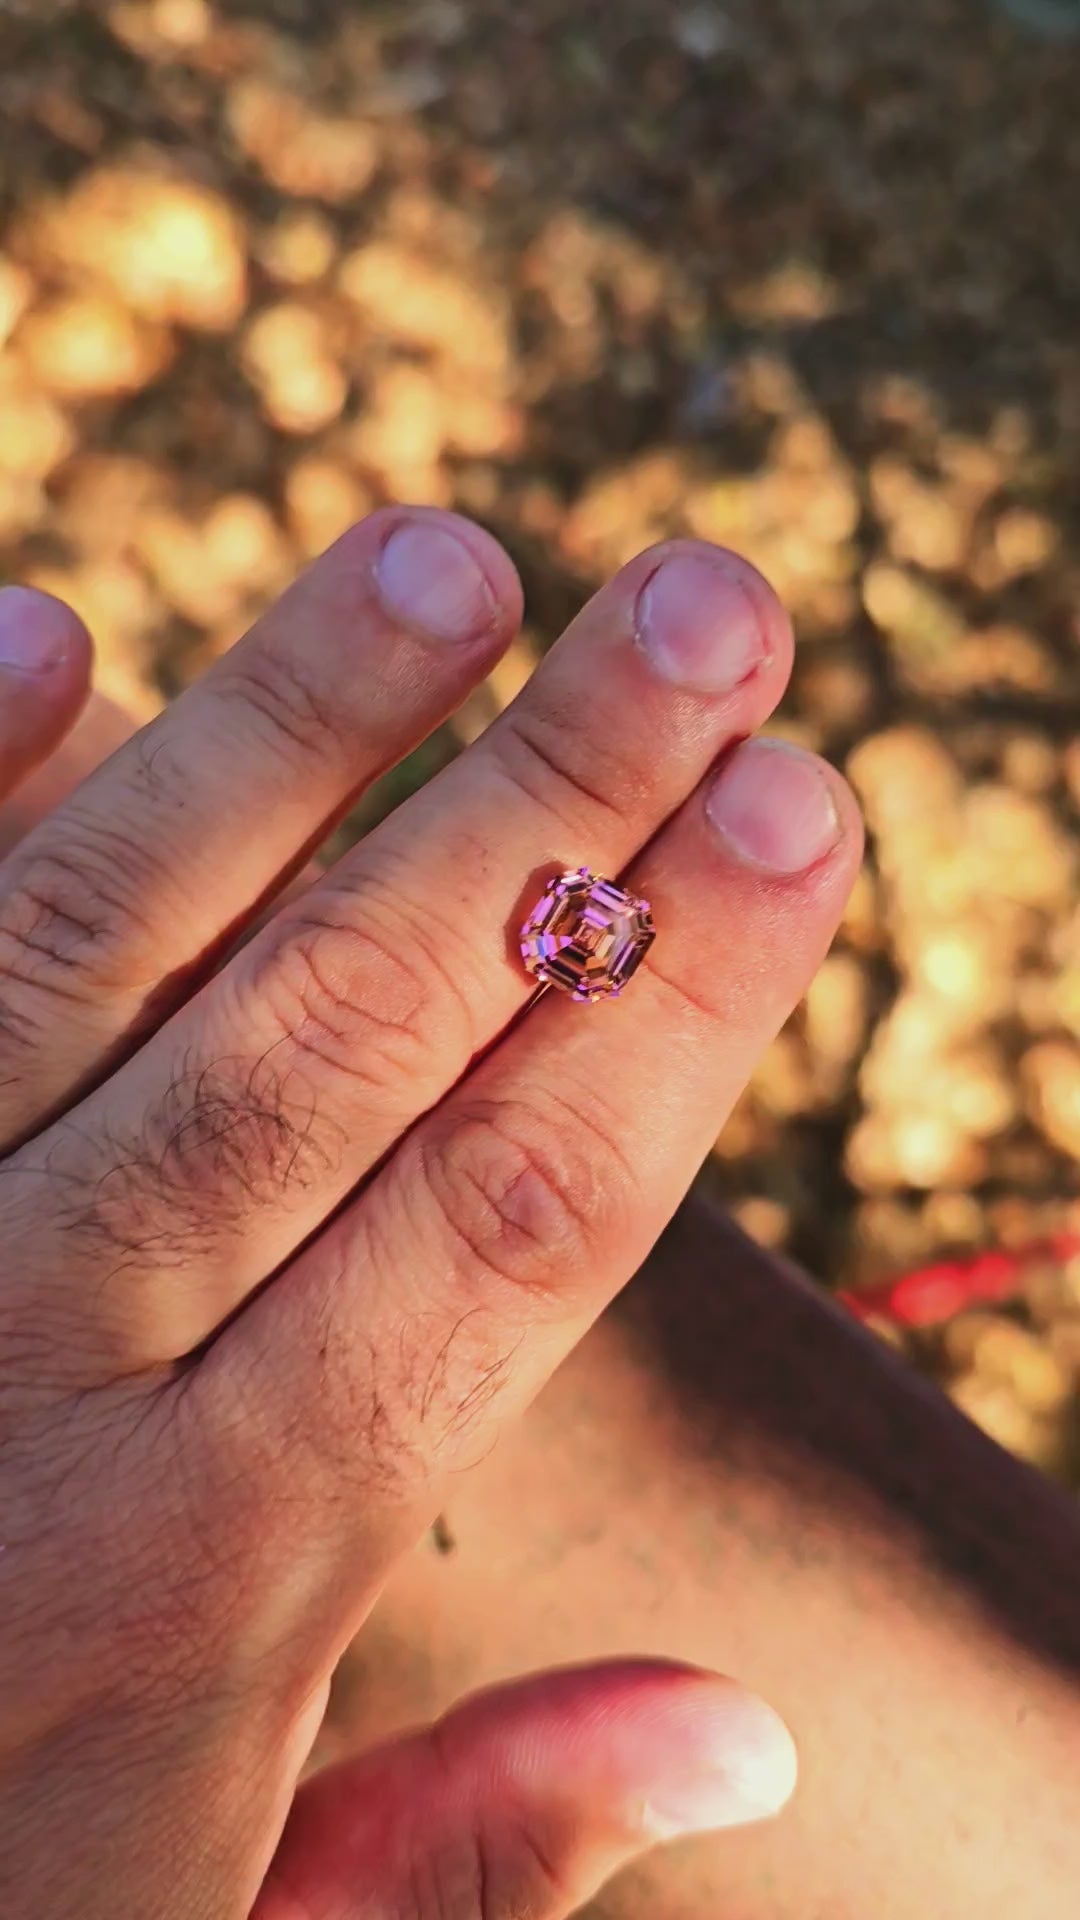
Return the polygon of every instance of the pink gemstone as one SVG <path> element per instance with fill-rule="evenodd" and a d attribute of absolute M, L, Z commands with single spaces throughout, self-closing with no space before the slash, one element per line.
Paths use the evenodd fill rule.
<path fill-rule="evenodd" d="M 610 882 L 582 869 L 561 875 L 550 884 L 521 931 L 521 951 L 527 969 L 541 980 L 585 1002 L 616 996 L 635 971 L 656 935 L 649 905 Z"/>

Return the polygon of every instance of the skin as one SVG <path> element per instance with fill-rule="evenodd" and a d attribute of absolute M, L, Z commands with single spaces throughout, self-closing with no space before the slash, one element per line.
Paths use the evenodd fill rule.
<path fill-rule="evenodd" d="M 1059 1920 L 1073 1910 L 1080 1874 L 1080 1525 L 1074 1500 L 997 1448 L 899 1358 L 839 1312 L 793 1268 L 756 1247 L 705 1199 L 688 1200 L 634 1281 L 475 1476 L 450 1494 L 439 1538 L 402 1565 L 360 1642 L 339 1711 L 339 1740 L 371 1738 L 529 1660 L 569 1660 L 632 1648 L 726 1668 L 763 1693 L 781 1710 L 800 1747 L 800 1790 L 778 1823 L 718 1844 L 703 1839 L 634 1868 L 587 1910 L 591 1920 L 703 1920 L 716 1914 L 750 1920 L 905 1920 L 924 1912 L 939 1920 Z"/>
<path fill-rule="evenodd" d="M 934 1392 L 714 1209 L 698 1199 L 685 1203 L 630 1287 L 477 1472 L 453 1484 L 438 1538 L 403 1561 L 361 1637 L 323 1749 L 381 1737 L 439 1713 L 462 1692 L 544 1659 L 563 1661 L 640 1648 L 736 1670 L 778 1702 L 798 1735 L 804 1771 L 799 1796 L 779 1824 L 640 1861 L 588 1909 L 600 1918 L 660 1911 L 676 1920 L 720 1914 L 857 1916 L 1059 1914 L 1069 1911 L 1079 1869 L 1074 1758 L 1080 1747 L 1080 1533 L 1073 1504 L 991 1445 Z M 361 1853 L 388 1823 L 370 1761 L 329 1774 L 294 1830 L 323 1873 L 341 1873 L 343 1829 Z M 94 700 L 66 745 L 0 816 L 0 829 L 18 835 L 129 731 L 123 717 Z M 626 1674 L 651 1687 L 649 1668 L 611 1670 L 623 1714 Z M 430 1779 L 404 1806 L 437 1806 Z"/>
<path fill-rule="evenodd" d="M 790 665 L 790 628 L 764 582 L 736 557 L 686 541 L 639 558 L 592 602 L 499 723 L 332 870 L 266 918 L 266 906 L 365 784 L 448 713 L 507 643 L 521 612 L 513 568 L 487 535 L 446 515 L 394 510 L 355 528 L 203 682 L 28 831 L 0 869 L 0 1221 L 6 1260 L 0 1303 L 0 1882 L 8 1907 L 48 1920 L 108 1913 L 327 1920 L 333 1915 L 559 1916 L 580 1905 L 619 1861 L 671 1832 L 735 1825 L 784 1805 L 795 1778 L 791 1738 L 763 1702 L 699 1671 L 642 1661 L 556 1675 L 486 1699 L 296 1795 L 335 1665 L 393 1570 L 512 1416 L 519 1414 L 654 1244 L 741 1087 L 826 949 L 860 856 L 860 824 L 845 784 L 822 763 L 747 741 L 779 699 Z M 553 994 L 533 1005 L 512 936 L 542 880 L 574 858 L 647 894 L 663 932 L 623 1005 L 585 1012 Z M 60 668 L 29 648 L 58 705 L 76 706 L 71 618 Z M 0 633 L 10 654 L 28 608 L 0 599 Z"/>

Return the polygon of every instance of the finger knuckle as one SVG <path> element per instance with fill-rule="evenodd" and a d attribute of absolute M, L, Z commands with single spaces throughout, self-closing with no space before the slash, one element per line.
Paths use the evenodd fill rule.
<path fill-rule="evenodd" d="M 336 700 L 328 688 L 320 687 L 310 666 L 285 650 L 265 646 L 249 658 L 233 659 L 222 682 L 222 694 L 232 702 L 239 702 L 249 723 L 291 769 L 305 770 L 332 751 L 336 756 L 355 751 L 355 737 L 348 739 L 348 716 L 339 695 Z"/>
<path fill-rule="evenodd" d="M 157 977 L 160 967 L 161 910 L 165 904 L 189 916 L 191 906 L 169 856 L 168 825 L 189 776 L 170 737 L 152 728 L 129 743 L 107 799 L 73 796 L 58 817 L 17 852 L 8 868 L 0 918 L 0 1024 L 8 1043 L 36 1044 L 58 1001 L 91 1007 L 103 995 L 124 994 Z"/>
<path fill-rule="evenodd" d="M 583 807 L 599 825 L 614 819 L 624 828 L 627 807 L 632 803 L 640 780 L 635 771 L 643 757 L 607 745 L 603 728 L 591 727 L 587 736 L 583 730 L 580 699 L 546 709 L 525 699 L 520 706 L 509 710 L 491 736 L 499 765 L 512 782 L 534 805 L 539 804 L 580 837 Z"/>
<path fill-rule="evenodd" d="M 574 1904 L 573 1889 L 536 1826 L 523 1816 L 516 1820 L 476 1834 L 475 1845 L 479 1870 L 476 1920 L 501 1920 L 505 1915 L 563 1913 Z"/>
<path fill-rule="evenodd" d="M 420 1110 L 440 1088 L 446 1061 L 468 1060 L 472 1045 L 467 1003 L 445 964 L 419 946 L 411 923 L 401 909 L 367 899 L 361 911 L 338 913 L 332 900 L 317 912 L 293 920 L 261 973 L 257 988 L 291 1053 L 316 1070 L 321 1084 L 345 1083 L 351 1104 L 359 1093 L 394 1110 Z"/>
<path fill-rule="evenodd" d="M 608 1233 L 621 1206 L 622 1169 L 610 1144 L 593 1125 L 557 1106 L 506 1098 L 470 1102 L 418 1146 L 424 1183 L 454 1249 L 461 1279 L 484 1289 L 494 1277 L 535 1298 L 564 1307 L 568 1293 Z"/>
<path fill-rule="evenodd" d="M 16 867 L 0 913 L 0 975 L 9 991 L 51 989 L 71 999 L 121 982 L 129 967 L 131 942 L 145 926 L 137 903 L 148 876 L 137 851 L 123 831 L 74 817 L 65 823 L 65 845 L 44 845 Z"/>
<path fill-rule="evenodd" d="M 554 1838 L 546 1833 L 543 1820 L 526 1806 L 516 1806 L 504 1798 L 499 1804 L 481 1806 L 456 1818 L 449 1831 L 438 1823 L 427 1845 L 416 1851 L 400 1908 L 402 1920 L 507 1920 L 507 1916 L 564 1913 L 576 1904 L 573 1887 Z M 428 1739 L 433 1773 L 432 1802 L 435 1806 L 460 1799 L 461 1755 L 452 1717 L 433 1726 Z"/>

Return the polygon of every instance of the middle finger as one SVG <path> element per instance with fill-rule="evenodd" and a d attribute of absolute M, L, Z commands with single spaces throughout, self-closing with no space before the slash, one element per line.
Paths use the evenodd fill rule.
<path fill-rule="evenodd" d="M 93 1372 L 169 1360 L 196 1346 L 316 1228 L 422 1113 L 437 1102 L 530 997 L 513 937 L 524 911 L 552 870 L 581 865 L 615 876 L 693 788 L 718 752 L 762 723 L 779 699 L 791 668 L 791 627 L 769 587 L 745 561 L 686 540 L 640 556 L 588 605 L 509 709 L 463 757 L 381 825 L 301 901 L 288 908 L 110 1082 L 17 1157 L 29 1180 L 50 1183 L 55 1249 L 36 1265 L 35 1294 L 64 1287 L 64 1313 L 88 1321 L 76 1347 Z M 77 1298 L 61 1278 L 73 1243 L 80 1251 Z M 28 1195 L 20 1179 L 7 1187 L 21 1214 Z"/>

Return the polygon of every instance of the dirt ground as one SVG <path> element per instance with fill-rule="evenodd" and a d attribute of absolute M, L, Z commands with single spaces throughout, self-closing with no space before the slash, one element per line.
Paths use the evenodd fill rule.
<path fill-rule="evenodd" d="M 0 576 L 35 581 L 73 600 L 98 636 L 102 685 L 142 717 L 184 687 L 308 558 L 372 503 L 397 496 L 456 505 L 492 526 L 520 564 L 530 599 L 526 638 L 460 717 L 379 795 L 385 807 L 484 726 L 591 588 L 646 542 L 683 530 L 737 545 L 769 573 L 796 615 L 799 663 L 778 727 L 843 764 L 867 808 L 872 844 L 842 935 L 806 1002 L 765 1060 L 706 1172 L 755 1235 L 796 1253 L 827 1281 L 863 1287 L 931 1260 L 1080 1229 L 1080 928 L 1075 883 L 1080 783 L 1077 536 L 1080 427 L 1080 41 L 1037 35 L 984 0 L 533 1 L 121 0 L 102 5 L 0 0 Z M 910 1344 L 984 1426 L 1053 1472 L 1077 1477 L 1080 1261 L 1041 1257 L 1015 1306 L 973 1309 Z"/>

